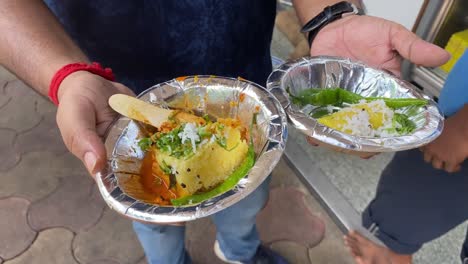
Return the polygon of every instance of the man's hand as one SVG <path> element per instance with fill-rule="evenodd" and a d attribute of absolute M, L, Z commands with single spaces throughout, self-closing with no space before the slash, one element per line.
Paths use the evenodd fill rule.
<path fill-rule="evenodd" d="M 460 170 L 460 166 L 468 157 L 468 133 L 466 120 L 468 120 L 468 106 L 465 106 L 465 108 L 446 120 L 444 129 L 440 137 L 431 143 L 421 148 L 424 154 L 424 160 L 429 163 L 432 163 L 433 167 L 437 169 L 442 169 L 450 173 L 456 172 Z"/>
<path fill-rule="evenodd" d="M 399 24 L 383 19 L 375 17 L 351 15 L 351 16 L 333 22 L 323 28 L 314 39 L 310 52 L 312 56 L 324 55 L 344 57 L 363 62 L 373 67 L 386 70 L 391 72 L 397 76 L 401 76 L 401 63 L 403 57 L 413 63 L 429 67 L 434 67 L 439 66 L 446 62 L 450 57 L 449 53 L 437 46 L 424 41 L 414 34 Z M 367 159 L 376 154 L 362 153 L 353 153 Z M 319 145 L 319 142 L 309 137 L 308 141 L 314 145 Z"/>
<path fill-rule="evenodd" d="M 72 74 L 63 80 L 59 90 L 59 105 L 57 115 L 57 123 L 66 146 L 73 154 L 82 160 L 91 175 L 93 175 L 101 169 L 105 164 L 107 158 L 105 149 L 102 138 L 107 128 L 117 115 L 108 105 L 108 100 L 111 95 L 118 93 L 133 95 L 132 91 L 123 85 L 118 83 L 108 81 L 97 75 L 84 71 L 80 71 Z"/>
<path fill-rule="evenodd" d="M 424 41 L 401 25 L 387 20 L 375 17 L 351 15 L 351 16 L 333 22 L 323 28 L 314 39 L 310 52 L 312 56 L 321 55 L 327 55 L 351 58 L 355 60 L 361 61 L 373 67 L 387 70 L 400 77 L 401 57 L 407 59 L 412 63 L 429 67 L 434 67 L 439 66 L 446 62 L 450 57 L 449 53 L 437 46 Z"/>

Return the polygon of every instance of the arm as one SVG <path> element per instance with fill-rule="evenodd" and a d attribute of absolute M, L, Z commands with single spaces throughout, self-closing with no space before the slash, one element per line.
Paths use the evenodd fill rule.
<path fill-rule="evenodd" d="M 298 17 L 302 25 L 306 23 L 322 11 L 326 7 L 342 1 L 343 0 L 293 0 L 293 4 L 296 11 Z M 350 0 L 348 1 L 356 5 L 357 7 L 362 8 L 364 7 L 361 0 Z"/>
<path fill-rule="evenodd" d="M 83 62 L 89 62 L 85 55 L 66 33 L 55 17 L 41 0 L 0 0 L 0 64 L 5 66 L 14 73 L 43 95 L 47 95 L 50 81 L 57 70 L 70 63 Z M 60 104 L 57 111 L 57 123 L 64 142 L 68 149 L 84 163 L 91 174 L 97 173 L 105 164 L 106 158 L 106 151 L 101 138 L 116 114 L 108 105 L 107 98 L 116 93 L 133 94 L 128 88 L 120 84 L 108 81 L 96 75 L 83 71 L 78 71 L 65 78 L 61 84 L 58 95 Z"/>
<path fill-rule="evenodd" d="M 449 54 L 441 48 L 437 46 L 422 40 L 413 33 L 397 23 L 376 17 L 366 16 L 350 15 L 328 24 L 319 31 L 312 44 L 310 51 L 311 56 L 324 55 L 343 57 L 363 62 L 372 67 L 388 70 L 398 76 L 400 76 L 401 66 L 402 59 L 406 59 L 415 64 L 430 67 L 436 67 L 441 65 L 449 59 Z M 335 0 L 293 0 L 295 8 L 301 22 L 304 24 L 321 12 L 325 7 L 340 2 Z M 362 7 L 359 0 L 353 0 L 352 2 L 358 6 Z M 310 137 L 309 141 L 313 144 L 319 144 Z"/>
<path fill-rule="evenodd" d="M 43 95 L 47 95 L 49 84 L 55 72 L 64 65 L 75 62 L 88 62 L 87 58 L 84 54 L 66 33 L 55 17 L 47 7 L 41 0 L 1 0 L 0 5 L 0 45 L 0 63 L 18 76 Z"/>
<path fill-rule="evenodd" d="M 401 58 L 406 59 L 413 63 L 429 67 L 436 67 L 441 65 L 449 59 L 449 54 L 442 49 L 421 39 L 413 33 L 397 23 L 376 17 L 351 15 L 335 21 L 327 25 L 321 29 L 312 44 L 311 51 L 311 55 L 327 55 L 351 58 L 355 60 L 361 61 L 373 67 L 386 69 L 399 76 L 400 74 Z M 305 0 L 294 0 L 295 8 L 302 23 L 306 23 L 321 11 L 327 6 L 339 2 L 332 0 L 313 1 Z M 359 0 L 353 0 L 352 2 L 359 5 Z"/>
<path fill-rule="evenodd" d="M 450 173 L 459 171 L 461 169 L 461 165 L 468 157 L 468 121 L 468 104 L 465 104 L 465 106 L 455 114 L 447 119 L 444 125 L 444 129 L 441 134 L 436 140 L 421 148 L 424 154 L 424 159 L 427 163 L 431 163 L 435 169 L 442 169 Z"/>

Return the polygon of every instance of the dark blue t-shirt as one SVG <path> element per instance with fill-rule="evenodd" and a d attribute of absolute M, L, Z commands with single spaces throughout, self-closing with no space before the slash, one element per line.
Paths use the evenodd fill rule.
<path fill-rule="evenodd" d="M 219 75 L 235 77 L 240 76 L 263 85 L 271 70 L 270 45 L 276 10 L 276 0 L 140 0 L 136 1 L 124 0 L 43 0 L 56 15 L 69 34 L 91 59 L 113 69 L 118 80 L 128 85 L 138 93 L 154 84 L 179 76 L 201 74 Z"/>

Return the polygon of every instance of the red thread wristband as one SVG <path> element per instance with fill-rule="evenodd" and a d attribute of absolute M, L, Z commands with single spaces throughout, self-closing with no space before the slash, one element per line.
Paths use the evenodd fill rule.
<path fill-rule="evenodd" d="M 99 63 L 93 62 L 92 64 L 80 63 L 74 63 L 66 65 L 57 71 L 53 77 L 50 84 L 49 88 L 49 92 L 48 94 L 50 99 L 55 105 L 59 105 L 58 96 L 58 92 L 61 82 L 69 75 L 77 71 L 87 71 L 100 76 L 108 80 L 113 81 L 115 80 L 115 76 L 110 68 L 103 68 Z"/>

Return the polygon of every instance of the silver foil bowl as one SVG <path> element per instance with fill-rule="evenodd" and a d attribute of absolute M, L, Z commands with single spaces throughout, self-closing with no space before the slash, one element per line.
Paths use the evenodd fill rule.
<path fill-rule="evenodd" d="M 335 149 L 345 152 L 364 152 L 369 153 L 398 151 L 417 148 L 430 142 L 440 135 L 443 128 L 443 117 L 436 103 L 411 84 L 402 80 L 387 72 L 371 68 L 361 63 L 341 58 L 325 56 L 304 58 L 285 63 L 272 72 L 268 79 L 267 89 L 273 93 L 281 103 L 293 125 L 305 134 Z M 377 138 L 353 136 L 330 128 L 320 124 L 310 115 L 320 108 L 311 105 L 301 108 L 291 103 L 286 91 L 288 87 L 293 95 L 301 91 L 310 88 L 342 88 L 366 96 L 373 96 L 397 98 L 423 98 L 429 100 L 427 107 L 409 107 L 402 110 L 416 124 L 417 128 L 411 135 Z"/>
<path fill-rule="evenodd" d="M 238 202 L 252 192 L 266 179 L 278 162 L 284 150 L 287 136 L 287 118 L 283 109 L 275 97 L 264 88 L 254 83 L 241 79 L 210 76 L 191 76 L 178 78 L 152 87 L 137 96 L 141 99 L 165 107 L 180 109 L 191 110 L 200 115 L 207 114 L 216 118 L 239 118 L 246 127 L 250 126 L 254 112 L 258 112 L 257 123 L 252 132 L 256 157 L 256 163 L 247 176 L 242 179 L 234 189 L 201 203 L 183 207 L 163 206 L 151 204 L 139 180 L 140 168 L 144 154 L 137 145 L 138 140 L 148 134 L 146 127 L 137 122 L 121 117 L 109 129 L 105 142 L 108 155 L 108 166 L 96 176 L 97 185 L 108 206 L 120 213 L 132 219 L 139 221 L 157 223 L 173 223 L 193 220 L 213 214 Z"/>

